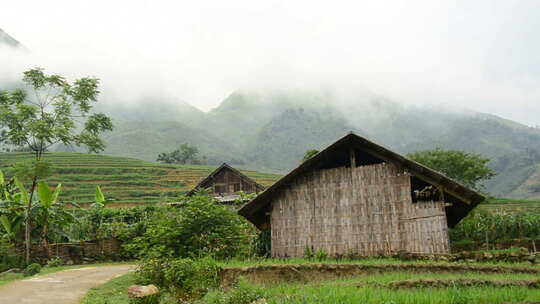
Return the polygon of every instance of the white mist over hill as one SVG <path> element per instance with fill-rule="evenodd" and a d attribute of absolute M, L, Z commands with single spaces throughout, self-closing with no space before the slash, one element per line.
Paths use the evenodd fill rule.
<path fill-rule="evenodd" d="M 109 102 L 130 103 L 144 96 L 162 96 L 172 100 L 184 100 L 203 110 L 213 109 L 226 97 L 238 89 L 261 91 L 278 89 L 319 91 L 328 87 L 342 95 L 356 95 L 368 91 L 404 104 L 454 105 L 495 114 L 532 125 L 539 124 L 540 76 L 540 1 L 530 1 L 364 1 L 359 2 L 341 1 L 322 3 L 311 1 L 274 1 L 257 2 L 240 0 L 183 2 L 159 1 L 99 1 L 86 2 L 62 0 L 53 5 L 43 2 L 12 2 L 9 10 L 0 11 L 1 26 L 30 50 L 26 55 L 15 54 L 5 48 L 0 49 L 0 78 L 19 79 L 22 71 L 36 65 L 71 78 L 89 75 L 102 78 L 103 98 Z"/>

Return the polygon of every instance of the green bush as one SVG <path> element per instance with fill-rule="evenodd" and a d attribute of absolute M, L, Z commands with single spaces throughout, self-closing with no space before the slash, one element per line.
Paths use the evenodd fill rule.
<path fill-rule="evenodd" d="M 23 272 L 23 274 L 25 277 L 32 276 L 41 272 L 41 265 L 36 263 L 34 263 L 29 265 L 28 265 Z"/>
<path fill-rule="evenodd" d="M 164 268 L 169 266 L 167 262 L 160 259 L 154 258 L 149 258 L 144 260 L 139 263 L 137 271 L 137 283 L 139 284 L 146 285 L 153 284 L 159 287 L 163 287 L 167 286 L 165 278 Z"/>
<path fill-rule="evenodd" d="M 46 267 L 58 267 L 63 265 L 63 261 L 58 257 L 54 257 L 47 262 Z"/>
<path fill-rule="evenodd" d="M 312 246 L 310 246 L 306 245 L 304 248 L 304 258 L 308 259 L 313 259 L 315 256 L 315 252 Z"/>
<path fill-rule="evenodd" d="M 267 230 L 263 230 L 259 233 L 258 233 L 257 237 L 254 242 L 253 250 L 255 255 L 260 257 L 269 258 L 271 255 L 271 230 L 269 229 L 265 229 Z"/>
<path fill-rule="evenodd" d="M 142 262 L 137 272 L 137 280 L 139 284 L 154 284 L 164 290 L 171 292 L 176 298 L 184 300 L 200 298 L 206 294 L 210 288 L 214 288 L 218 286 L 219 280 L 218 276 L 220 268 L 214 260 L 210 258 L 206 258 L 195 260 L 187 258 L 183 259 L 178 259 L 161 261 L 157 259 L 150 259 Z"/>
<path fill-rule="evenodd" d="M 5 238 L 0 237 L 0 272 L 8 270 L 12 268 L 20 268 L 24 264 L 24 260 L 22 255 L 18 253 L 16 249 L 12 243 L 11 243 Z"/>
<path fill-rule="evenodd" d="M 210 196 L 197 195 L 186 199 L 182 208 L 171 208 L 155 216 L 148 225 L 143 235 L 127 246 L 127 250 L 137 253 L 137 257 L 184 258 L 195 258 L 209 256 L 218 259 L 224 259 L 252 255 L 252 245 L 256 237 L 255 228 L 243 218 L 228 207 L 216 204 Z"/>
<path fill-rule="evenodd" d="M 321 262 L 324 261 L 328 259 L 328 253 L 323 249 L 319 249 L 315 254 L 316 261 L 317 260 Z"/>
<path fill-rule="evenodd" d="M 454 244 L 460 245 L 468 241 L 472 244 L 486 244 L 512 240 L 540 240 L 540 214 L 526 212 L 515 214 L 506 213 L 494 214 L 484 211 L 472 212 L 457 225 L 449 231 L 450 240 Z"/>
<path fill-rule="evenodd" d="M 216 288 L 219 282 L 218 277 L 220 268 L 215 261 L 209 258 L 206 258 L 198 260 L 184 259 L 173 260 L 165 270 L 165 279 L 172 293 L 188 299 L 199 298 L 205 295 L 210 288 Z"/>
<path fill-rule="evenodd" d="M 69 227 L 66 232 L 69 241 L 91 241 L 111 238 L 115 238 L 121 241 L 125 246 L 111 258 L 130 259 L 134 257 L 135 252 L 128 250 L 127 245 L 137 237 L 142 235 L 146 230 L 147 224 L 155 214 L 164 212 L 169 207 L 141 206 L 143 207 L 123 208 L 93 208 L 76 210 L 75 215 L 78 220 L 76 224 Z"/>
<path fill-rule="evenodd" d="M 255 286 L 249 284 L 241 279 L 237 285 L 234 289 L 227 293 L 220 291 L 211 292 L 200 301 L 195 303 L 200 304 L 249 304 L 263 298 L 269 297 L 261 287 Z"/>

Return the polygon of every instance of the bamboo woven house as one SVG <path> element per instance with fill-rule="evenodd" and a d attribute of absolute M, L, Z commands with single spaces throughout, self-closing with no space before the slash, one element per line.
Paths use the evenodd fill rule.
<path fill-rule="evenodd" d="M 225 163 L 224 163 L 211 173 L 191 190 L 187 195 L 191 195 L 198 189 L 209 189 L 212 196 L 220 202 L 232 202 L 238 199 L 240 191 L 247 193 L 258 193 L 264 190 L 264 187 L 234 168 Z"/>
<path fill-rule="evenodd" d="M 449 249 L 448 227 L 456 224 L 484 199 L 482 195 L 450 179 L 442 174 L 421 165 L 355 134 L 350 133 L 299 166 L 241 208 L 238 212 L 261 229 L 271 229 L 272 255 L 276 257 L 294 257 L 303 256 L 306 249 L 324 250 L 331 256 L 352 254 L 366 256 L 394 254 L 400 252 L 428 254 L 447 253 Z"/>

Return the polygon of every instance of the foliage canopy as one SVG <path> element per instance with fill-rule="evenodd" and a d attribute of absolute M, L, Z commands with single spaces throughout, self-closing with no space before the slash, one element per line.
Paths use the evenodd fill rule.
<path fill-rule="evenodd" d="M 485 181 L 495 176 L 495 172 L 490 169 L 487 164 L 490 160 L 481 156 L 482 155 L 456 150 L 446 150 L 439 148 L 431 150 L 420 151 L 406 155 L 411 159 L 428 167 L 438 171 L 468 187 L 478 190 L 482 188 L 482 181 Z"/>
<path fill-rule="evenodd" d="M 193 195 L 195 196 L 183 199 L 183 206 L 179 208 L 172 207 L 168 210 L 156 215 L 148 225 L 144 234 L 136 239 L 129 247 L 137 251 L 140 257 L 150 256 L 167 258 L 190 257 L 196 258 L 204 256 L 211 256 L 217 259 L 223 259 L 250 254 L 251 246 L 254 240 L 254 227 L 238 214 L 226 206 L 216 204 L 211 196 Z"/>
<path fill-rule="evenodd" d="M 160 153 L 156 161 L 171 164 L 200 164 L 203 162 L 198 158 L 199 150 L 196 146 L 189 145 L 188 142 L 180 145 L 179 149 L 169 153 Z"/>
<path fill-rule="evenodd" d="M 0 124 L 6 131 L 5 135 L 9 143 L 17 147 L 25 147 L 37 153 L 41 153 L 53 145 L 59 143 L 67 145 L 73 144 L 86 146 L 90 152 L 98 152 L 103 150 L 105 145 L 99 134 L 104 131 L 111 131 L 113 126 L 109 117 L 100 113 L 90 113 L 99 93 L 99 82 L 97 78 L 87 77 L 81 78 L 71 83 L 61 76 L 56 74 L 46 75 L 41 68 L 35 68 L 24 72 L 23 80 L 31 92 L 30 95 L 26 90 L 18 89 L 11 91 L 0 91 Z"/>

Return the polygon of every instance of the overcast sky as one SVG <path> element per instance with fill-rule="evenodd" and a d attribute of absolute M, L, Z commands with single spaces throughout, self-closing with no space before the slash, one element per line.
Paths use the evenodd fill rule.
<path fill-rule="evenodd" d="M 340 90 L 364 89 L 406 103 L 452 104 L 498 115 L 532 125 L 540 124 L 540 1 L 535 0 L 395 1 L 239 1 L 235 0 L 219 1 L 78 1 L 68 0 L 30 1 L 19 0 L 1 2 L 0 27 L 27 47 L 30 54 L 17 55 L 0 48 L 0 77 L 18 77 L 25 68 L 36 66 L 71 77 L 91 75 L 101 78 L 105 94 L 121 96 L 123 100 L 135 99 L 139 96 L 159 92 L 170 97 L 184 100 L 204 110 L 214 107 L 231 92 L 240 88 L 311 88 L 330 87 Z"/>

